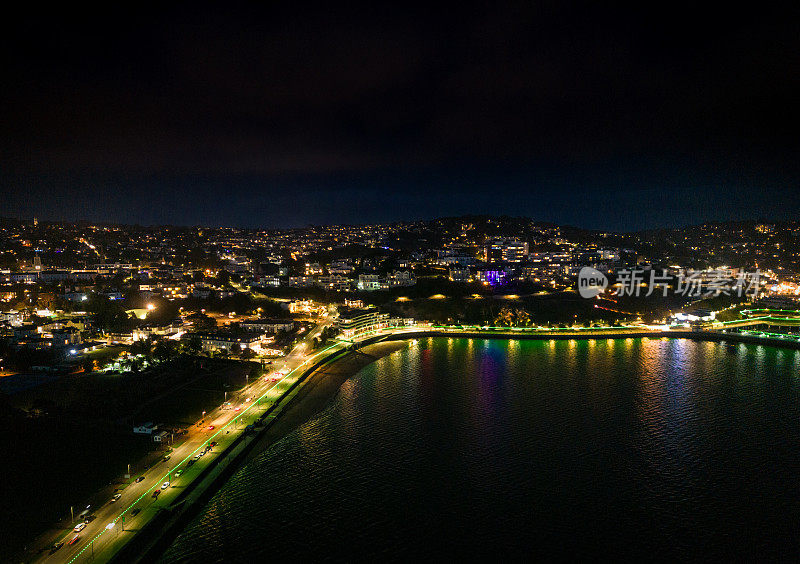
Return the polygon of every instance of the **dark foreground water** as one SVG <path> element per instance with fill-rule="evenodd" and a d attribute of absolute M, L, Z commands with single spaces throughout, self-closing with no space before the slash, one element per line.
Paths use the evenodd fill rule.
<path fill-rule="evenodd" d="M 424 339 L 369 366 L 345 384 L 329 408 L 260 455 L 230 480 L 165 554 L 164 561 L 362 560 L 471 559 L 572 559 L 579 557 L 661 560 L 797 559 L 800 554 L 800 353 L 764 347 L 669 340 L 528 341 Z"/>

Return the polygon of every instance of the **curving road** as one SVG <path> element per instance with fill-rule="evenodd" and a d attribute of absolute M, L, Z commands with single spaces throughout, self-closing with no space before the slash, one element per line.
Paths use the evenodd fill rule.
<path fill-rule="evenodd" d="M 286 357 L 273 365 L 274 371 L 243 388 L 239 394 L 240 402 L 227 408 L 220 406 L 207 414 L 204 420 L 195 424 L 175 447 L 167 460 L 162 460 L 141 474 L 144 479 L 140 482 L 132 482 L 120 491 L 121 497 L 116 501 L 109 501 L 90 512 L 96 517 L 79 532 L 72 531 L 68 522 L 62 522 L 56 531 L 50 531 L 38 539 L 33 552 L 29 552 L 27 560 L 50 563 L 95 562 L 109 560 L 143 525 L 176 500 L 185 487 L 198 477 L 218 453 L 224 450 L 244 431 L 245 427 L 260 417 L 298 378 L 303 370 L 297 370 L 320 354 L 338 345 L 334 345 L 312 355 L 306 356 L 311 340 L 333 321 L 329 317 L 303 337 Z M 218 443 L 209 452 L 198 457 L 212 441 Z M 51 554 L 51 547 L 62 540 L 64 545 Z M 165 481 L 171 482 L 165 489 L 160 488 Z M 78 539 L 72 545 L 68 544 L 76 535 Z M 152 497 L 155 490 L 160 492 L 156 498 Z"/>

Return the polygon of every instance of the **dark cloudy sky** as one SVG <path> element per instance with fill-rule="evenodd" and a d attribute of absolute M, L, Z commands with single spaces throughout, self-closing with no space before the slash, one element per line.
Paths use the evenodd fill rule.
<path fill-rule="evenodd" d="M 193 4 L 149 9 L 139 2 L 121 10 L 78 12 L 73 2 L 56 12 L 43 5 L 3 22 L 3 80 L 0 89 L 0 216 L 263 227 L 423 218 L 468 213 L 512 214 L 594 228 L 629 229 L 739 218 L 793 218 L 799 215 L 800 14 L 751 4 L 745 11 L 729 4 L 699 12 L 696 3 L 639 3 L 639 8 L 610 10 L 606 2 L 579 5 L 562 2 L 460 3 L 456 9 L 396 2 L 395 7 L 305 6 L 297 2 L 221 3 L 214 9 Z"/>

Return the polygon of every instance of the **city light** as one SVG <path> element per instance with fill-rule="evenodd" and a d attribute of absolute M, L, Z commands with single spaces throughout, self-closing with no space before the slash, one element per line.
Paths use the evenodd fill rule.
<path fill-rule="evenodd" d="M 0 432 L 3 437 L 2 561 L 73 564 L 116 561 L 316 559 L 411 560 L 420 555 L 541 555 L 541 559 L 644 558 L 703 561 L 755 554 L 789 560 L 800 542 L 793 519 L 800 473 L 800 207 L 791 186 L 797 184 L 795 117 L 800 90 L 796 10 L 693 6 L 689 10 L 643 3 L 635 9 L 524 2 L 434 8 L 403 5 L 399 13 L 337 5 L 334 17 L 297 5 L 163 9 L 123 19 L 73 4 L 14 16 L 4 33 L 14 61 L 4 67 L 0 252 Z"/>

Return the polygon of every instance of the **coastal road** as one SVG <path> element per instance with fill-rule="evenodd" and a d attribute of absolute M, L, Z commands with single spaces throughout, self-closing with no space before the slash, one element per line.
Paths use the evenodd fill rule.
<path fill-rule="evenodd" d="M 245 427 L 263 414 L 300 376 L 302 366 L 313 361 L 316 356 L 350 344 L 343 341 L 319 351 L 307 354 L 313 339 L 333 321 L 329 316 L 319 325 L 307 332 L 284 359 L 272 365 L 273 372 L 266 377 L 251 383 L 231 398 L 231 408 L 220 406 L 208 413 L 203 421 L 196 423 L 174 448 L 169 459 L 158 463 L 142 474 L 144 480 L 139 483 L 130 483 L 125 486 L 118 501 L 108 502 L 94 510 L 95 519 L 80 532 L 75 534 L 64 522 L 56 533 L 52 532 L 35 545 L 44 550 L 31 559 L 43 562 L 62 562 L 107 561 L 148 521 L 175 502 L 183 490 L 195 480 L 220 452 L 228 448 L 243 431 Z M 420 331 L 420 326 L 383 330 L 359 337 L 356 341 L 383 334 L 412 334 Z M 53 554 L 48 554 L 49 547 L 58 540 L 69 541 L 77 534 L 81 536 L 72 546 L 66 544 Z M 212 440 L 217 443 L 210 452 L 195 459 Z M 435 332 L 453 332 L 449 327 L 426 327 Z M 167 480 L 170 484 L 164 491 L 159 488 Z M 151 497 L 154 491 L 162 492 L 156 498 Z"/>
<path fill-rule="evenodd" d="M 314 338 L 333 321 L 329 316 L 305 335 L 282 360 L 272 365 L 273 372 L 251 383 L 239 392 L 229 408 L 220 406 L 206 414 L 205 419 L 192 426 L 187 435 L 182 436 L 166 460 L 162 460 L 139 475 L 145 478 L 140 482 L 134 482 L 137 476 L 120 490 L 120 498 L 114 502 L 109 501 L 98 507 L 93 507 L 90 513 L 96 517 L 79 532 L 74 532 L 65 521 L 57 531 L 43 535 L 35 545 L 37 549 L 30 559 L 39 562 L 64 562 L 105 561 L 111 558 L 143 525 L 176 500 L 185 487 L 200 475 L 218 453 L 226 449 L 243 432 L 244 428 L 263 414 L 294 382 L 302 371 L 295 370 L 311 360 L 312 355 L 306 355 Z M 62 540 L 65 544 L 51 555 L 50 546 Z M 209 452 L 196 458 L 213 441 L 217 443 Z M 78 539 L 72 546 L 67 543 L 77 535 Z M 167 488 L 162 490 L 161 485 L 167 481 L 171 482 Z M 155 490 L 161 493 L 153 497 Z"/>

